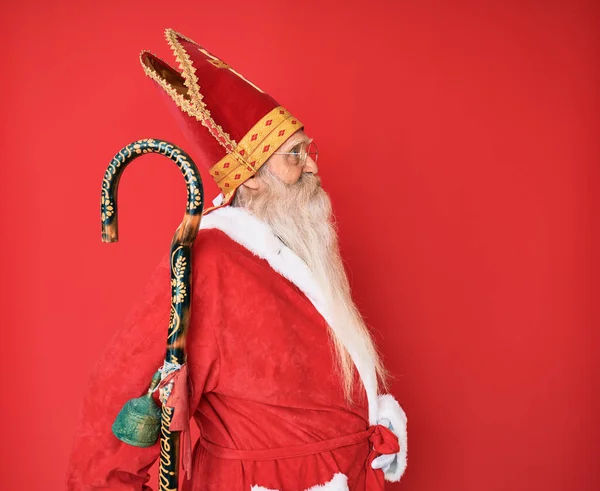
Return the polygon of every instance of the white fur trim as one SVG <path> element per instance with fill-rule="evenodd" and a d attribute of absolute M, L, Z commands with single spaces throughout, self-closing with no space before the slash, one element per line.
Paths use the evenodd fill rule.
<path fill-rule="evenodd" d="M 207 229 L 216 228 L 226 233 L 229 237 L 249 250 L 258 257 L 265 259 L 274 270 L 296 285 L 306 296 L 335 332 L 337 326 L 331 322 L 332 317 L 319 286 L 305 262 L 283 243 L 272 231 L 269 225 L 263 222 L 246 210 L 238 207 L 226 206 L 213 211 L 202 218 L 200 229 Z M 371 425 L 376 424 L 378 411 L 377 406 L 377 382 L 374 364 L 372 358 L 359 355 L 356 348 L 345 346 L 352 358 L 364 385 L 368 400 L 369 414 L 369 421 Z"/>
<path fill-rule="evenodd" d="M 347 482 L 347 476 L 341 473 L 336 473 L 333 477 L 331 481 L 323 484 L 312 486 L 304 491 L 350 491 Z M 278 491 L 255 485 L 251 487 L 251 491 Z"/>
<path fill-rule="evenodd" d="M 385 394 L 378 397 L 378 404 L 379 408 L 378 421 L 385 419 L 389 420 L 392 426 L 394 433 L 398 436 L 400 451 L 397 455 L 397 458 L 384 473 L 385 479 L 391 482 L 399 481 L 405 470 L 407 465 L 407 416 L 395 398 L 389 394 Z"/>

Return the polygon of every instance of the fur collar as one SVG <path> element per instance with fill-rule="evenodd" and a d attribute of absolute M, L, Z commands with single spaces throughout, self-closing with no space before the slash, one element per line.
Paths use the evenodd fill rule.
<path fill-rule="evenodd" d="M 202 218 L 200 229 L 208 229 L 215 228 L 224 232 L 233 240 L 246 248 L 259 257 L 266 260 L 273 269 L 298 287 L 306 296 L 335 332 L 336 327 L 331 321 L 331 316 L 323 295 L 319 287 L 306 263 L 281 241 L 272 231 L 269 225 L 258 219 L 245 209 L 228 206 L 213 210 Z M 369 412 L 369 424 L 376 424 L 378 411 L 376 376 L 373 361 L 358 355 L 357 350 L 347 346 L 349 352 L 365 387 L 368 400 Z"/>

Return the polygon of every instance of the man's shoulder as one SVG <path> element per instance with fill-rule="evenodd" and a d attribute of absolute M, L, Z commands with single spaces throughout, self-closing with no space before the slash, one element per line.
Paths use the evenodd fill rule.
<path fill-rule="evenodd" d="M 201 229 L 196 239 L 192 256 L 192 267 L 194 271 L 194 281 L 204 283 L 208 286 L 214 286 L 218 285 L 218 289 L 233 289 L 237 291 L 245 291 L 250 287 L 253 291 L 272 284 L 278 278 L 283 279 L 271 266 L 266 260 L 255 254 L 246 247 L 233 239 L 225 232 L 219 229 Z"/>
<path fill-rule="evenodd" d="M 219 229 L 215 228 L 201 228 L 198 233 L 195 243 L 195 249 L 201 248 L 206 251 L 216 251 L 223 247 L 233 247 L 235 243 L 226 233 Z"/>
<path fill-rule="evenodd" d="M 223 265 L 234 263 L 238 263 L 245 258 L 251 260 L 255 257 L 248 249 L 234 240 L 222 230 L 214 228 L 200 229 L 195 241 L 193 251 L 193 262 L 207 264 L 207 263 Z"/>
<path fill-rule="evenodd" d="M 206 229 L 200 229 L 194 244 L 194 256 L 207 256 L 211 257 L 225 255 L 233 250 L 238 250 L 241 246 L 224 232 L 216 228 L 210 228 Z"/>

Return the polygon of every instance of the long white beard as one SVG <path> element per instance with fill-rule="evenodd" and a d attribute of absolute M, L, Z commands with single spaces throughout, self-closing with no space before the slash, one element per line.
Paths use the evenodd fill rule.
<path fill-rule="evenodd" d="M 303 173 L 297 183 L 290 185 L 283 183 L 264 165 L 256 176 L 265 184 L 259 192 L 252 192 L 243 188 L 239 190 L 234 205 L 244 207 L 253 213 L 256 217 L 270 225 L 274 233 L 308 265 L 323 294 L 335 328 L 330 327 L 329 332 L 336 355 L 346 397 L 350 402 L 355 374 L 355 368 L 348 349 L 363 359 L 370 360 L 374 366 L 381 382 L 385 385 L 386 374 L 369 332 L 352 298 L 349 284 L 340 253 L 337 234 L 329 197 L 320 184 L 320 178 L 309 173 Z"/>

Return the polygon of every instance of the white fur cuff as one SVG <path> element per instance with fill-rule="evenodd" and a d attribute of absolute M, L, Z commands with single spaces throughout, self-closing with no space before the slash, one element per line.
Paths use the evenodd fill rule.
<path fill-rule="evenodd" d="M 400 450 L 396 457 L 397 457 L 384 472 L 384 476 L 387 481 L 394 482 L 399 481 L 405 470 L 407 465 L 407 418 L 405 413 L 395 398 L 391 394 L 378 395 L 378 420 L 387 419 L 391 423 L 394 433 L 398 438 Z"/>

